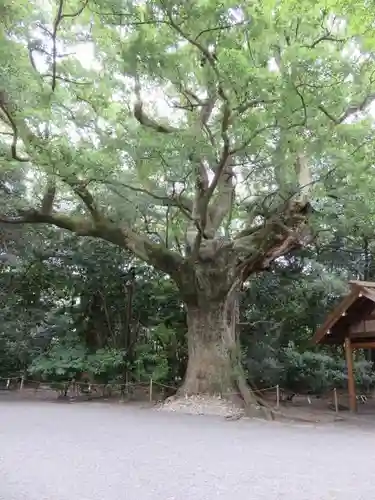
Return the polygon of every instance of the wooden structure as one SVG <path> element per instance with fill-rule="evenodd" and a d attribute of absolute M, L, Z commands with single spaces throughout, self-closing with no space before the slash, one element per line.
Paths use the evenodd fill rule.
<path fill-rule="evenodd" d="M 334 345 L 343 345 L 345 352 L 347 368 L 349 400 L 350 411 L 357 411 L 357 406 L 355 385 L 353 367 L 353 349 L 375 349 L 375 282 L 357 281 L 349 282 L 351 291 L 336 307 L 327 317 L 325 321 L 315 334 L 312 340 L 316 343 Z"/>

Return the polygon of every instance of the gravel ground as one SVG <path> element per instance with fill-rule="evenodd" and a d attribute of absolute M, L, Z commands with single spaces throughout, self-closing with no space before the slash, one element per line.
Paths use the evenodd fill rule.
<path fill-rule="evenodd" d="M 341 424 L 320 426 L 287 424 L 242 420 L 230 422 L 218 417 L 194 416 L 125 406 L 93 403 L 63 404 L 40 402 L 0 401 L 0 500 L 232 500 L 273 500 L 277 499 L 298 500 L 359 500 L 372 498 L 374 490 L 370 469 L 374 454 L 374 433 Z"/>

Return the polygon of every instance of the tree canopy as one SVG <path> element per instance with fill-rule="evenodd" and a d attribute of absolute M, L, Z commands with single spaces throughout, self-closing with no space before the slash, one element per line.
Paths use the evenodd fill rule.
<path fill-rule="evenodd" d="M 302 13 L 294 2 L 241 4 L 206 2 L 81 2 L 65 1 L 44 4 L 26 3 L 3 5 L 7 13 L 2 22 L 1 65 L 2 152 L 8 169 L 24 167 L 29 172 L 27 194 L 17 213 L 2 219 L 8 222 L 47 222 L 83 235 L 98 236 L 127 248 L 141 258 L 170 274 L 181 264 L 186 240 L 194 252 L 214 238 L 225 238 L 241 255 L 241 263 L 248 260 L 252 266 L 261 259 L 260 267 L 300 243 L 299 218 L 291 204 L 312 189 L 318 204 L 336 210 L 335 200 L 339 203 L 356 187 L 361 175 L 370 167 L 369 147 L 372 138 L 366 111 L 373 98 L 373 64 L 370 43 L 372 33 L 365 23 L 358 32 L 357 17 L 345 17 L 345 7 L 338 4 L 328 9 L 318 3 Z"/>

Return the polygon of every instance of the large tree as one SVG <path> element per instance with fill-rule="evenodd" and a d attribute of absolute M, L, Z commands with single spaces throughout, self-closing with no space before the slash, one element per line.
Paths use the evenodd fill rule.
<path fill-rule="evenodd" d="M 270 267 L 272 262 L 310 241 L 314 234 L 309 225 L 312 213 L 319 214 L 323 203 L 311 204 L 312 199 L 327 202 L 329 194 L 337 197 L 338 184 L 353 184 L 354 167 L 365 169 L 370 135 L 366 128 L 365 114 L 375 95 L 373 77 L 375 66 L 368 41 L 372 22 L 366 21 L 359 32 L 351 18 L 345 16 L 346 5 L 336 5 L 331 11 L 318 2 L 244 2 L 201 0 L 192 2 L 104 0 L 57 0 L 44 3 L 6 0 L 2 7 L 0 59 L 0 109 L 3 163 L 8 167 L 28 169 L 27 192 L 15 213 L 4 212 L 0 222 L 12 224 L 48 224 L 85 236 L 101 238 L 128 250 L 151 266 L 168 274 L 176 283 L 187 311 L 189 362 L 181 391 L 188 393 L 231 393 L 237 385 L 245 396 L 235 328 L 237 292 L 247 278 Z"/>

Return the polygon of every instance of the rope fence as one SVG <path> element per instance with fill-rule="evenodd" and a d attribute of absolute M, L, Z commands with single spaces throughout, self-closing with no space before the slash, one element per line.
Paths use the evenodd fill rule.
<path fill-rule="evenodd" d="M 57 389 L 61 391 L 68 391 L 72 389 L 74 393 L 78 389 L 85 389 L 85 392 L 91 393 L 103 389 L 114 389 L 124 393 L 130 392 L 131 388 L 148 388 L 150 393 L 150 400 L 152 400 L 153 388 L 156 387 L 177 391 L 177 387 L 156 381 L 151 378 L 148 382 L 144 381 L 131 382 L 127 381 L 122 381 L 106 383 L 100 383 L 89 381 L 78 381 L 74 379 L 57 381 L 43 381 L 31 379 L 24 376 L 12 376 L 10 377 L 0 377 L 0 387 L 3 386 L 6 390 L 16 389 L 21 391 L 27 386 L 34 385 L 36 390 L 41 386 L 44 388 L 53 389 Z"/>
<path fill-rule="evenodd" d="M 41 387 L 58 390 L 61 392 L 68 392 L 70 388 L 75 394 L 82 393 L 92 393 L 102 389 L 114 389 L 123 394 L 128 394 L 133 388 L 144 388 L 148 389 L 150 403 L 154 400 L 154 395 L 158 388 L 165 390 L 177 391 L 178 387 L 160 382 L 152 378 L 148 381 L 131 382 L 127 381 L 112 383 L 99 383 L 87 381 L 77 381 L 73 379 L 62 381 L 43 381 L 27 378 L 23 375 L 6 377 L 0 377 L 0 387 L 1 381 L 5 382 L 5 389 L 9 390 L 14 389 L 21 391 L 27 386 L 35 385 L 35 392 Z M 280 392 L 281 390 L 279 385 L 253 390 L 254 394 L 264 394 L 271 391 L 276 391 L 276 407 L 278 408 L 280 404 Z M 240 392 L 230 392 L 221 394 L 222 397 L 240 396 Z"/>
<path fill-rule="evenodd" d="M 106 389 L 109 391 L 108 395 L 118 392 L 122 395 L 131 395 L 132 391 L 139 389 L 145 389 L 150 402 L 154 401 L 155 396 L 160 396 L 160 392 L 167 391 L 177 391 L 179 387 L 160 382 L 151 378 L 147 381 L 132 382 L 126 381 L 121 382 L 99 383 L 88 381 L 78 381 L 74 379 L 59 381 L 41 381 L 28 378 L 24 375 L 15 375 L 17 376 L 0 377 L 0 389 L 13 390 L 22 392 L 25 388 L 35 389 L 35 393 L 40 389 L 55 390 L 62 392 L 66 395 L 71 390 L 76 397 L 80 394 L 84 395 L 96 393 L 101 390 L 104 397 Z M 312 404 L 311 399 L 313 395 L 300 394 L 286 389 L 277 384 L 271 387 L 251 389 L 254 394 L 261 397 L 268 393 L 273 392 L 272 398 L 275 402 L 275 409 L 279 409 L 281 404 L 287 402 L 292 402 L 295 396 L 306 397 L 308 404 Z M 340 395 L 336 387 L 324 395 L 332 397 L 331 409 L 338 413 L 347 408 L 339 402 Z M 359 403 L 364 404 L 368 401 L 366 395 L 361 394 L 356 397 Z M 240 392 L 230 392 L 221 394 L 222 397 L 241 396 Z"/>

